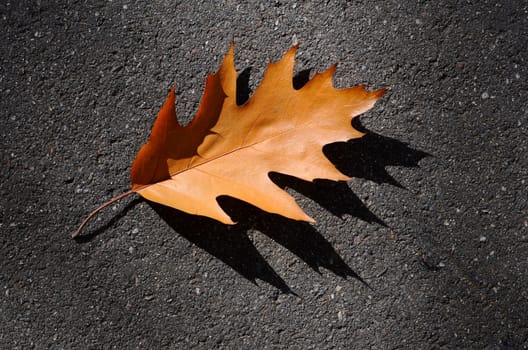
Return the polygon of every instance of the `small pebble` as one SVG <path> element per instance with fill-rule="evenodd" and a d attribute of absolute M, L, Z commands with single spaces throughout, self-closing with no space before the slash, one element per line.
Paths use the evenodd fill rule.
<path fill-rule="evenodd" d="M 341 321 L 344 319 L 344 313 L 342 311 L 338 311 L 338 320 Z"/>
<path fill-rule="evenodd" d="M 489 98 L 489 94 L 487 92 L 483 92 L 481 95 L 482 100 L 483 99 L 487 99 Z"/>

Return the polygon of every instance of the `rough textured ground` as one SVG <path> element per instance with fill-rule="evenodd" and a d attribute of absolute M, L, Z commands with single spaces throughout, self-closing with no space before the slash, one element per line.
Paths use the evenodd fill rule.
<path fill-rule="evenodd" d="M 288 348 L 293 349 L 517 349 L 528 348 L 528 213 L 527 209 L 528 41 L 528 8 L 525 1 L 340 1 L 258 2 L 220 1 L 191 4 L 166 1 L 3 1 L 0 5 L 0 110 L 1 116 L 0 219 L 0 349 Z M 237 68 L 245 73 L 240 85 L 254 91 L 269 59 L 276 60 L 294 42 L 300 42 L 296 70 L 314 73 L 337 61 L 336 86 L 343 87 L 361 83 L 392 89 L 374 109 L 360 118 L 361 127 L 370 133 L 362 139 L 325 148 L 329 158 L 354 180 L 347 184 L 326 182 L 311 184 L 274 174 L 274 180 L 288 188 L 318 224 L 297 223 L 266 214 L 227 197 L 220 200 L 241 224 L 230 227 L 134 199 L 112 206 L 87 228 L 86 237 L 75 242 L 68 237 L 89 210 L 129 188 L 128 170 L 137 150 L 147 139 L 153 120 L 172 83 L 178 86 L 178 116 L 188 122 L 197 108 L 207 72 L 215 71 L 232 38 L 236 41 Z"/>

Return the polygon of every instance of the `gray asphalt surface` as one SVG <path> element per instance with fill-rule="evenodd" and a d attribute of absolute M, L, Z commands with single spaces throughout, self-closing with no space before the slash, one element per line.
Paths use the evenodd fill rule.
<path fill-rule="evenodd" d="M 191 4 L 166 1 L 41 1 L 1 1 L 0 62 L 1 163 L 0 175 L 0 349 L 212 349 L 528 349 L 528 213 L 527 209 L 528 41 L 528 4 L 524 1 L 336 1 L 213 2 Z M 335 83 L 339 88 L 367 82 L 373 88 L 387 87 L 392 90 L 372 110 L 360 118 L 359 126 L 370 133 L 365 138 L 324 148 L 329 158 L 354 180 L 346 184 L 323 181 L 312 184 L 274 174 L 274 180 L 288 189 L 317 224 L 297 223 L 259 211 L 231 198 L 219 199 L 240 225 L 231 227 L 131 198 L 112 206 L 90 224 L 81 240 L 70 240 L 69 235 L 94 207 L 129 189 L 129 169 L 138 149 L 147 139 L 155 116 L 172 84 L 177 84 L 177 113 L 182 122 L 190 120 L 199 103 L 207 72 L 215 72 L 232 39 L 235 43 L 242 101 L 258 85 L 268 61 L 280 58 L 293 42 L 299 41 L 296 84 L 337 61 Z"/>

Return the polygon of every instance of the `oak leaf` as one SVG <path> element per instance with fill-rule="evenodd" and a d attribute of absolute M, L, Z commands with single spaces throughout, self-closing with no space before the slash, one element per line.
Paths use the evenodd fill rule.
<path fill-rule="evenodd" d="M 272 182 L 268 176 L 269 172 L 278 172 L 309 181 L 317 178 L 335 180 L 350 180 L 325 157 L 322 148 L 326 144 L 358 138 L 364 135 L 351 126 L 351 119 L 370 109 L 386 90 L 367 91 L 362 85 L 338 90 L 333 85 L 334 65 L 324 72 L 317 74 L 300 89 L 295 89 L 293 85 L 293 74 L 296 46 L 288 50 L 281 60 L 269 63 L 261 83 L 249 100 L 241 106 L 236 103 L 236 86 L 237 74 L 234 63 L 234 47 L 232 44 L 216 74 L 208 75 L 200 107 L 193 121 L 186 126 L 181 126 L 176 119 L 174 87 L 170 92 L 156 119 L 148 142 L 140 149 L 131 169 L 132 190 L 96 209 L 85 221 L 73 236 L 77 235 L 90 217 L 105 206 L 130 194 L 137 193 L 148 200 L 172 207 L 188 213 L 210 217 L 226 224 L 234 224 L 231 219 L 218 204 L 217 197 L 226 195 L 243 200 L 263 210 L 297 220 L 313 221 L 297 204 L 291 196 Z"/>

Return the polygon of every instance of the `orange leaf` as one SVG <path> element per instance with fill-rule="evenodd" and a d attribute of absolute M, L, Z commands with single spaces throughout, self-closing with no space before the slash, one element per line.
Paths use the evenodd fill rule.
<path fill-rule="evenodd" d="M 323 155 L 322 148 L 325 144 L 357 138 L 364 135 L 351 126 L 351 119 L 370 109 L 386 90 L 367 91 L 363 86 L 341 89 L 334 88 L 332 81 L 336 66 L 317 74 L 300 89 L 294 89 L 292 79 L 296 46 L 292 47 L 280 61 L 268 65 L 261 84 L 250 99 L 242 106 L 236 105 L 236 83 L 237 75 L 234 64 L 234 48 L 232 44 L 218 71 L 208 76 L 200 107 L 193 121 L 185 127 L 179 125 L 175 112 L 175 95 L 172 89 L 157 117 L 148 142 L 140 149 L 131 169 L 132 189 L 95 209 L 83 222 L 72 237 L 77 236 L 88 221 L 103 208 L 133 193 L 137 193 L 149 200 L 193 214 L 210 217 L 227 224 L 234 224 L 215 199 L 222 195 L 232 196 L 252 204 L 266 211 L 297 220 L 314 221 L 303 212 L 292 197 L 273 183 L 267 175 L 271 172 L 278 172 L 311 181 L 317 178 L 335 180 L 349 180 Z"/>
<path fill-rule="evenodd" d="M 195 119 L 187 126 L 181 127 L 176 120 L 174 88 L 172 89 L 156 120 L 149 140 L 139 152 L 133 164 L 131 173 L 132 190 L 149 200 L 193 214 L 207 216 L 227 224 L 233 224 L 232 220 L 221 208 L 216 200 L 217 196 L 228 195 L 250 203 L 266 211 L 298 220 L 313 221 L 299 207 L 293 198 L 273 183 L 268 176 L 268 172 L 278 172 L 310 181 L 316 178 L 336 180 L 349 180 L 323 155 L 322 148 L 325 144 L 357 138 L 364 135 L 351 126 L 351 119 L 371 108 L 386 90 L 367 91 L 361 86 L 340 90 L 334 88 L 332 82 L 335 65 L 326 71 L 316 75 L 301 89 L 295 91 L 292 81 L 296 46 L 291 48 L 280 61 L 268 65 L 261 84 L 250 99 L 242 106 L 236 105 L 236 73 L 234 63 L 234 48 L 233 44 L 216 74 L 208 76 L 202 102 Z"/>

